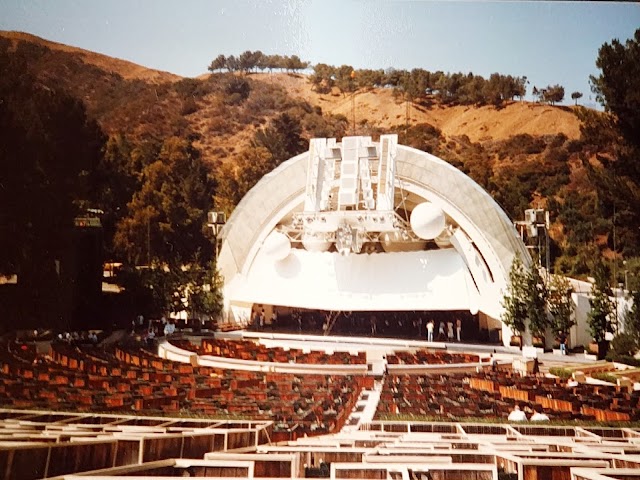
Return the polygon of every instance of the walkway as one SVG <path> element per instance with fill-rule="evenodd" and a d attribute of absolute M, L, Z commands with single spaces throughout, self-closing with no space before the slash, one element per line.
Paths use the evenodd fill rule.
<path fill-rule="evenodd" d="M 379 402 L 383 384 L 383 380 L 376 380 L 373 389 L 367 390 L 362 390 L 354 408 L 347 421 L 343 427 L 340 433 L 347 433 L 358 430 L 362 424 L 370 423 L 373 419 Z"/>

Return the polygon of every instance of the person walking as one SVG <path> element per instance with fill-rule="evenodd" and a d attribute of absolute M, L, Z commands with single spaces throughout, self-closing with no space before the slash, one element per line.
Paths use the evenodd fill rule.
<path fill-rule="evenodd" d="M 429 320 L 427 324 L 427 341 L 429 342 L 433 342 L 434 323 L 433 320 Z"/>
<path fill-rule="evenodd" d="M 439 341 L 443 341 L 446 337 L 445 330 L 445 323 L 444 321 L 440 321 L 439 325 L 438 338 Z"/>
<path fill-rule="evenodd" d="M 560 336 L 560 347 L 561 355 L 566 355 L 566 350 L 567 338 L 565 334 L 563 332 Z"/>

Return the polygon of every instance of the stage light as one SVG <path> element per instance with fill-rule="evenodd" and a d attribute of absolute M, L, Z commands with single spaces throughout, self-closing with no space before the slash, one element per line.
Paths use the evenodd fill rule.
<path fill-rule="evenodd" d="M 416 206 L 411 213 L 410 220 L 411 227 L 413 231 L 419 238 L 428 240 L 433 239 L 442 233 L 446 226 L 446 221 L 444 213 L 441 209 L 432 203 L 428 202 L 424 202 Z"/>

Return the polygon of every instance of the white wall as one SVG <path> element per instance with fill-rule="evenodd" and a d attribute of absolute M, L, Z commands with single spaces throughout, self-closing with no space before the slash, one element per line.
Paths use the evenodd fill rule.
<path fill-rule="evenodd" d="M 588 324 L 588 313 L 590 310 L 590 305 L 589 298 L 592 285 L 590 282 L 586 282 L 573 279 L 569 279 L 574 292 L 571 296 L 575 306 L 574 316 L 577 324 L 571 329 L 569 339 L 569 346 L 583 345 L 587 346 L 592 340 Z M 623 289 L 615 289 L 614 292 L 617 296 L 611 297 L 611 301 L 617 304 L 617 308 L 618 324 L 621 330 L 624 331 L 623 320 L 626 309 L 631 307 L 632 301 L 626 295 Z"/>

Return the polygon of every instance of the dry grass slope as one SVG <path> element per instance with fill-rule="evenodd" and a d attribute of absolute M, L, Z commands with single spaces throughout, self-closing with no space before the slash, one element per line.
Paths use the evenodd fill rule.
<path fill-rule="evenodd" d="M 191 80 L 97 53 L 65 45 L 20 32 L 0 32 L 0 36 L 9 39 L 14 45 L 21 40 L 46 47 L 54 51 L 74 55 L 90 68 L 80 69 L 75 65 L 67 69 L 59 63 L 70 62 L 69 58 L 51 56 L 40 64 L 40 75 L 66 87 L 86 101 L 89 110 L 109 133 L 122 129 L 124 124 L 129 134 L 142 135 L 147 132 L 160 137 L 179 131 L 192 131 L 200 135 L 196 143 L 206 159 L 214 164 L 229 161 L 249 143 L 255 131 L 265 125 L 279 110 L 295 108 L 301 100 L 327 114 L 343 115 L 352 124 L 355 116 L 357 134 L 375 134 L 403 129 L 405 125 L 429 124 L 442 133 L 441 143 L 454 145 L 466 136 L 472 142 L 480 143 L 486 148 L 492 143 L 505 141 L 520 134 L 542 137 L 563 134 L 570 140 L 579 138 L 579 121 L 569 107 L 559 107 L 527 102 L 512 102 L 499 109 L 492 106 L 477 107 L 471 106 L 409 105 L 394 98 L 392 89 L 375 89 L 357 92 L 354 98 L 337 92 L 322 95 L 315 92 L 305 76 L 282 73 L 251 74 L 247 77 L 253 85 L 251 95 L 246 104 L 229 106 L 221 89 L 219 77 L 205 74 Z M 179 85 L 180 80 L 199 83 L 203 89 L 211 92 L 196 99 L 197 107 L 193 112 L 181 111 L 184 100 L 171 86 Z"/>
<path fill-rule="evenodd" d="M 21 40 L 45 46 L 53 50 L 57 50 L 76 54 L 82 58 L 84 62 L 95 66 L 109 73 L 116 73 L 128 80 L 138 79 L 153 83 L 161 83 L 171 81 L 176 81 L 182 78 L 178 75 L 141 66 L 134 63 L 83 49 L 47 40 L 27 33 L 11 31 L 0 31 L 0 36 L 4 37 L 13 41 L 14 43 Z"/>
<path fill-rule="evenodd" d="M 513 102 L 501 109 L 490 106 L 479 107 L 467 106 L 435 106 L 428 109 L 421 106 L 412 105 L 409 109 L 409 124 L 428 123 L 440 129 L 446 137 L 453 137 L 467 135 L 471 141 L 503 140 L 518 134 L 529 134 L 535 136 L 554 135 L 563 132 L 570 140 L 579 138 L 579 121 L 569 107 L 561 107 L 525 102 Z M 377 89 L 364 92 L 358 92 L 355 97 L 355 121 L 357 125 L 364 120 L 370 125 L 383 128 L 406 123 L 407 105 L 394 99 L 392 89 Z M 331 94 L 321 95 L 313 91 L 309 82 L 304 77 L 284 74 L 254 75 L 254 79 L 279 84 L 286 88 L 290 95 L 304 99 L 313 105 L 319 105 L 324 112 L 345 115 L 352 123 L 354 100 L 349 96 Z"/>

